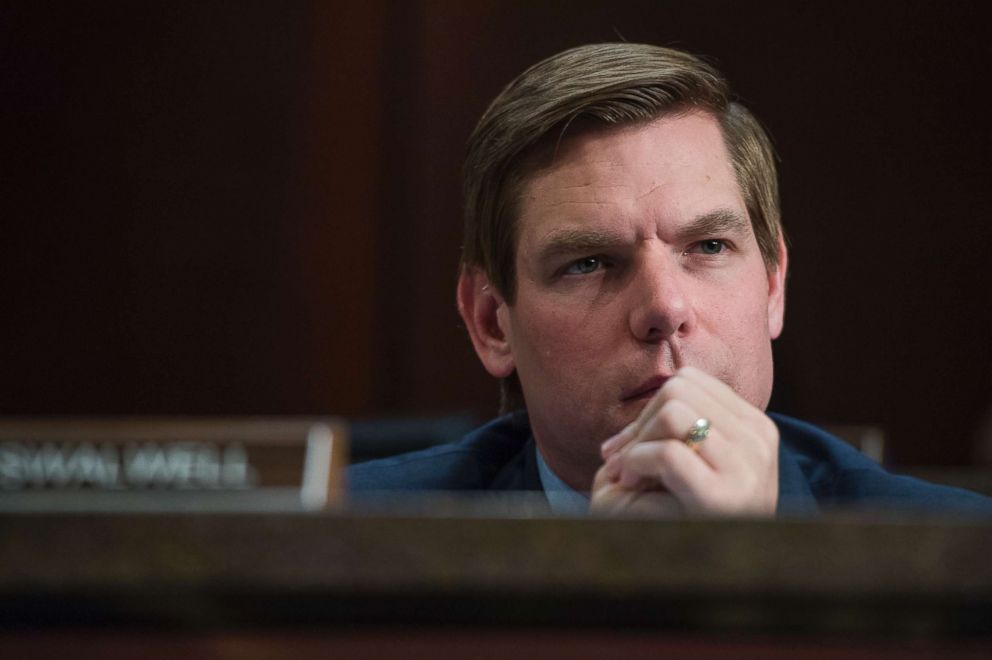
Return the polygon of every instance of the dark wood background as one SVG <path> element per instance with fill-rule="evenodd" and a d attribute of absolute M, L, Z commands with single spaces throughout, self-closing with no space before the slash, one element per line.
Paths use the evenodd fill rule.
<path fill-rule="evenodd" d="M 983 2 L 496 2 L 171 2 L 3 2 L 0 6 L 0 119 L 2 127 L 0 218 L 0 415 L 117 414 L 343 414 L 355 417 L 471 411 L 488 417 L 497 407 L 496 387 L 477 363 L 454 308 L 460 229 L 459 170 L 466 137 L 490 98 L 526 65 L 574 44 L 619 39 L 674 45 L 713 57 L 774 136 L 781 156 L 784 212 L 793 250 L 786 332 L 777 345 L 776 408 L 819 422 L 880 424 L 888 431 L 893 463 L 965 464 L 992 396 L 989 160 L 992 137 L 986 101 L 992 50 Z"/>

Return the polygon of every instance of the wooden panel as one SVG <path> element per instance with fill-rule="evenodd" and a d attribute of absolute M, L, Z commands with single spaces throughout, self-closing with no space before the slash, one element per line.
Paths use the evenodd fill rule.
<path fill-rule="evenodd" d="M 339 514 L 169 514 L 3 514 L 0 549 L 0 629 L 129 628 L 185 632 L 299 630 L 302 621 L 310 631 L 354 631 L 356 626 L 437 630 L 465 627 L 499 632 L 520 629 L 638 630 L 680 635 L 745 635 L 842 641 L 875 638 L 940 644 L 992 636 L 992 572 L 986 559 L 992 528 L 981 520 L 854 516 L 792 521 L 548 518 L 518 493 L 512 497 L 467 500 L 405 499 L 388 507 L 368 501 Z"/>
<path fill-rule="evenodd" d="M 375 305 L 379 291 L 389 284 L 380 276 L 377 266 L 384 192 L 379 185 L 381 168 L 388 157 L 379 129 L 384 110 L 385 10 L 383 2 L 335 3 L 312 3 L 306 113 L 300 136 L 305 174 L 298 192 L 306 202 L 305 216 L 294 232 L 297 239 L 294 256 L 299 259 L 305 306 L 305 333 L 308 362 L 303 373 L 311 407 L 348 414 L 369 414 L 379 408 L 375 400 L 375 383 L 382 377 L 380 359 L 382 336 L 376 326 Z"/>
<path fill-rule="evenodd" d="M 988 656 L 987 641 L 926 642 L 882 639 L 829 639 L 707 636 L 644 631 L 613 631 L 513 629 L 495 632 L 487 629 L 454 629 L 415 631 L 403 627 L 357 632 L 329 632 L 309 630 L 286 632 L 160 633 L 128 630 L 52 632 L 0 633 L 0 650 L 12 657 L 125 658 L 207 660 L 295 660 L 302 657 L 339 657 L 351 660 L 379 660 L 383 658 L 403 658 L 407 660 L 435 660 L 440 657 L 498 660 L 543 658 L 568 660 L 611 658 L 691 657 L 696 660 L 723 660 L 729 657 L 746 657 L 770 660 L 792 660 L 799 658 L 845 660 L 876 660 L 886 658 L 906 660 L 929 660 L 945 658 L 985 660 Z"/>

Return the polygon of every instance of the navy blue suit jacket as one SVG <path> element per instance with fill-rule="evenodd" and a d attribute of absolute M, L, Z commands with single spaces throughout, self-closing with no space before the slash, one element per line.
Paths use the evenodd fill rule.
<path fill-rule="evenodd" d="M 779 513 L 812 513 L 824 508 L 859 508 L 992 514 L 992 499 L 965 490 L 933 484 L 914 478 L 892 474 L 845 442 L 812 425 L 779 414 L 770 414 L 780 430 L 779 479 Z M 542 491 L 536 457 L 536 449 L 525 412 L 496 419 L 467 435 L 458 442 L 356 465 L 348 470 L 349 492 L 404 490 L 440 491 L 507 490 Z"/>

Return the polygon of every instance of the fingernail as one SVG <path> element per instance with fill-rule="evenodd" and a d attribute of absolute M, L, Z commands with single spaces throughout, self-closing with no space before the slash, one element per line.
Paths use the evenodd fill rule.
<path fill-rule="evenodd" d="M 623 444 L 625 440 L 629 438 L 634 428 L 634 424 L 633 423 L 623 428 L 620 432 L 612 436 L 602 443 L 601 448 L 601 454 L 605 459 L 612 454 L 617 448 Z"/>

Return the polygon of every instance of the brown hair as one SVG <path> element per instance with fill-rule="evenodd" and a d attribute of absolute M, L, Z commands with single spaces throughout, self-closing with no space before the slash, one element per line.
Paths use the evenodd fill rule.
<path fill-rule="evenodd" d="M 515 266 L 518 201 L 534 156 L 562 141 L 568 130 L 588 130 L 587 126 L 606 126 L 645 122 L 667 115 L 701 108 L 718 119 L 760 251 L 769 269 L 780 262 L 779 240 L 782 235 L 774 152 L 768 135 L 745 107 L 732 100 L 728 84 L 714 67 L 692 55 L 678 50 L 645 44 L 609 43 L 582 46 L 565 51 L 533 65 L 504 88 L 483 115 L 470 138 L 463 178 L 465 221 L 462 267 L 480 267 L 509 304 L 514 303 L 516 290 Z M 503 382 L 503 409 L 523 402 L 510 400 L 521 392 L 515 375 Z"/>

